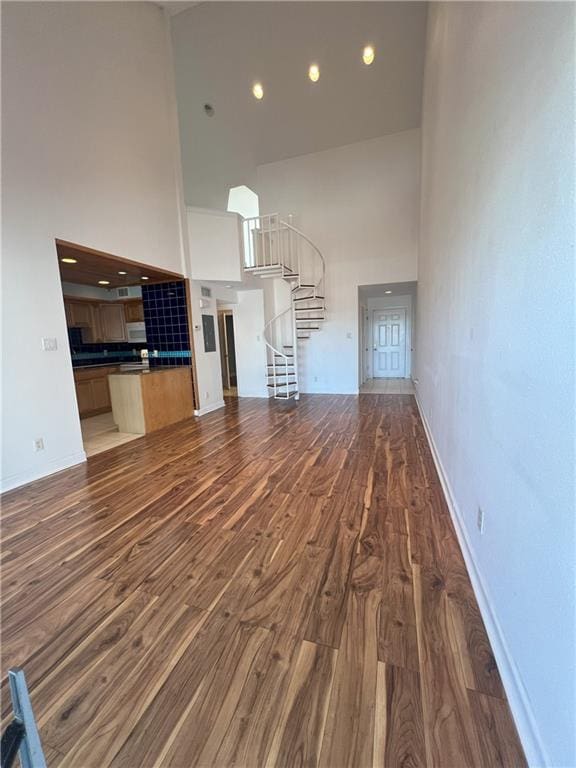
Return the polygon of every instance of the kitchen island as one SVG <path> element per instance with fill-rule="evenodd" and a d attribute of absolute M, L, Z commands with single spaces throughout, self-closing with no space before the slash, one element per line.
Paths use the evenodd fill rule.
<path fill-rule="evenodd" d="M 193 416 L 194 407 L 193 402 L 191 368 L 187 366 L 179 367 L 159 367 L 142 370 L 123 371 L 109 375 L 108 379 L 114 420 L 120 432 L 145 434 Z"/>

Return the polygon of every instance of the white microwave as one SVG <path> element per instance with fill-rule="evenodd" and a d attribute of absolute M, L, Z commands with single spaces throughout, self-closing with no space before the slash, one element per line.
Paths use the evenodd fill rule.
<path fill-rule="evenodd" d="M 127 340 L 130 342 L 141 342 L 146 341 L 146 330 L 144 322 L 130 322 L 126 324 L 127 336 Z"/>

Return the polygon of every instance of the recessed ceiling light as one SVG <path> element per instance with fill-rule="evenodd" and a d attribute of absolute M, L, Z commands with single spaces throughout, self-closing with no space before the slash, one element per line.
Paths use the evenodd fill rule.
<path fill-rule="evenodd" d="M 125 271 L 118 271 L 118 274 L 121 275 L 125 275 L 128 273 Z"/>
<path fill-rule="evenodd" d="M 312 82 L 316 82 L 318 81 L 320 76 L 320 72 L 319 68 L 317 64 L 313 64 L 309 67 L 309 71 L 308 74 L 309 78 Z"/>
<path fill-rule="evenodd" d="M 149 277 L 147 276 L 142 276 L 141 279 L 144 280 L 149 280 Z"/>
<path fill-rule="evenodd" d="M 385 294 L 392 294 L 392 291 L 391 290 L 387 290 L 386 289 Z"/>
<path fill-rule="evenodd" d="M 261 83 L 258 82 L 253 85 L 252 92 L 254 96 L 257 100 L 261 100 L 264 96 L 264 92 L 263 87 Z"/>
<path fill-rule="evenodd" d="M 61 258 L 62 263 L 73 264 L 77 263 L 77 259 L 70 257 Z"/>
<path fill-rule="evenodd" d="M 100 285 L 109 285 L 110 283 L 110 281 L 106 280 L 99 280 L 98 283 Z"/>
<path fill-rule="evenodd" d="M 232 285 L 227 285 L 225 286 L 227 289 L 231 289 L 232 287 Z"/>
<path fill-rule="evenodd" d="M 373 46 L 369 45 L 364 47 L 362 59 L 365 65 L 369 65 L 373 63 L 375 56 L 375 52 Z"/>

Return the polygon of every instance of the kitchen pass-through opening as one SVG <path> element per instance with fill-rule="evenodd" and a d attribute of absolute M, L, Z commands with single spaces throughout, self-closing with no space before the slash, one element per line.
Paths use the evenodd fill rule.
<path fill-rule="evenodd" d="M 91 456 L 193 415 L 195 404 L 190 302 L 188 281 L 181 275 L 56 239 L 56 248 L 60 273 L 75 391 L 85 453 Z"/>

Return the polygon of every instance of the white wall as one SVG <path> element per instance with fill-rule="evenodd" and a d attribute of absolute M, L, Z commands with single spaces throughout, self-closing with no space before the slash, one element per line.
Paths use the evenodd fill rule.
<path fill-rule="evenodd" d="M 208 281 L 241 281 L 243 277 L 242 228 L 241 218 L 237 213 L 191 207 L 187 207 L 187 220 L 190 256 L 190 274 L 193 279 Z"/>
<path fill-rule="evenodd" d="M 262 334 L 265 322 L 264 305 L 264 289 L 238 291 L 238 304 L 234 313 L 234 323 L 238 392 L 238 397 L 268 397 L 269 393 L 265 376 L 266 366 L 266 349 Z"/>
<path fill-rule="evenodd" d="M 302 345 L 302 392 L 353 393 L 358 391 L 358 285 L 411 281 L 416 279 L 418 246 L 420 135 L 418 130 L 411 130 L 322 152 L 259 166 L 256 190 L 259 195 L 261 212 L 295 213 L 294 223 L 321 248 L 327 263 L 326 299 L 328 310 L 323 329 Z"/>
<path fill-rule="evenodd" d="M 177 163 L 177 122 L 166 25 L 162 11 L 152 3 L 16 3 L 2 5 L 2 49 L 3 291 L 2 298 L 3 342 L 2 352 L 3 416 L 2 488 L 11 487 L 83 460 L 83 453 L 54 238 L 59 238 L 181 273 L 183 269 L 182 252 L 180 169 Z M 43 336 L 57 337 L 58 351 L 47 353 L 40 350 Z M 33 439 L 44 438 L 45 451 L 33 453 Z"/>
<path fill-rule="evenodd" d="M 418 396 L 446 476 L 467 546 L 476 586 L 513 709 L 531 765 L 576 766 L 575 724 L 574 414 L 574 5 L 566 3 L 486 3 L 433 4 L 430 14 L 424 100 L 421 252 L 418 292 Z M 485 531 L 481 535 L 475 524 L 478 506 L 485 512 Z"/>
<path fill-rule="evenodd" d="M 251 288 L 241 287 L 237 290 L 226 292 L 230 295 L 225 297 L 221 289 L 217 287 L 217 310 L 231 310 L 233 317 L 236 358 L 237 390 L 238 397 L 270 397 L 265 375 L 266 367 L 266 349 L 263 337 L 263 330 L 266 319 L 266 307 L 265 289 L 270 281 L 260 281 L 262 288 Z"/>
<path fill-rule="evenodd" d="M 199 406 L 195 413 L 201 415 L 224 406 L 223 393 L 222 372 L 220 354 L 220 343 L 218 329 L 217 304 L 218 296 L 222 300 L 229 301 L 235 297 L 234 292 L 224 290 L 221 294 L 215 287 L 206 282 L 191 280 L 190 285 L 194 348 L 195 370 L 199 400 Z M 211 315 L 214 320 L 216 343 L 216 351 L 206 352 L 204 348 L 204 340 L 202 320 L 202 315 Z M 211 298 L 203 297 L 201 289 L 203 285 L 211 288 L 212 294 Z"/>

